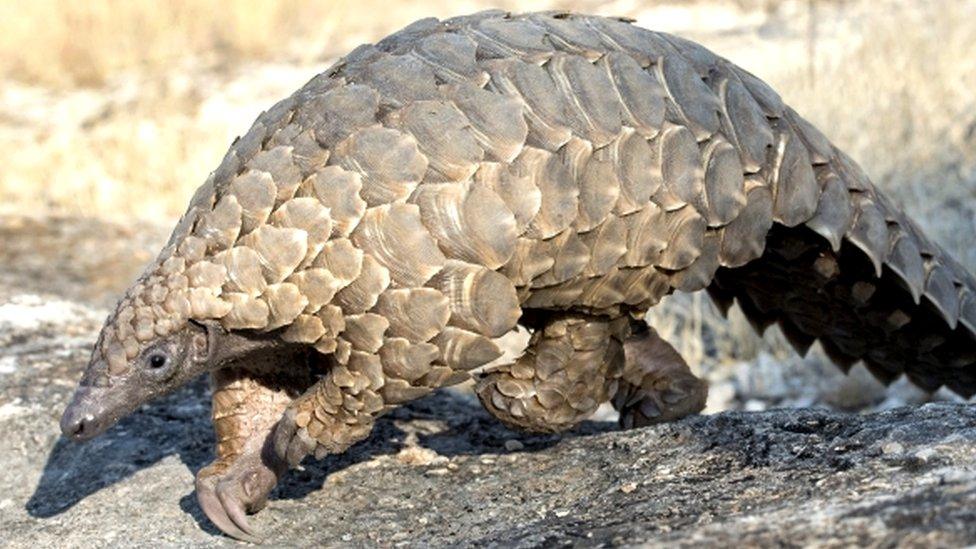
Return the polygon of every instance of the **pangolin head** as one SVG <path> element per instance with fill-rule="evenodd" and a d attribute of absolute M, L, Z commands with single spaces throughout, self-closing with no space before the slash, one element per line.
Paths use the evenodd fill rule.
<path fill-rule="evenodd" d="M 77 440 L 86 440 L 103 432 L 140 405 L 177 388 L 206 370 L 212 343 L 206 324 L 192 318 L 186 276 L 180 259 L 170 257 L 145 274 L 124 296 L 103 326 L 80 384 L 61 419 L 62 433 Z"/>
<path fill-rule="evenodd" d="M 87 367 L 74 396 L 61 419 L 62 433 L 77 440 L 89 439 L 103 432 L 133 410 L 156 397 L 174 390 L 207 370 L 214 345 L 215 328 L 211 321 L 228 312 L 230 306 L 218 297 L 226 272 L 222 267 L 203 260 L 208 254 L 208 240 L 191 234 L 202 213 L 211 209 L 213 189 L 208 181 L 195 196 L 187 213 L 177 226 L 170 240 L 156 259 L 127 291 L 103 326 Z"/>
<path fill-rule="evenodd" d="M 366 204 L 357 196 L 362 184 L 358 176 L 333 166 L 302 183 L 291 161 L 291 147 L 280 146 L 254 155 L 247 164 L 256 166 L 222 178 L 212 177 L 199 189 L 158 258 L 130 288 L 104 326 L 79 389 L 61 420 L 62 432 L 76 439 L 86 439 L 101 433 L 121 417 L 151 399 L 174 389 L 204 372 L 218 367 L 255 345 L 272 344 L 257 335 L 279 333 L 281 339 L 292 344 L 314 345 L 323 352 L 333 351 L 342 322 L 341 310 L 330 302 L 338 289 L 358 277 L 363 257 L 347 238 L 330 244 L 333 224 L 329 205 L 336 194 L 349 197 L 350 218 L 361 216 Z"/>

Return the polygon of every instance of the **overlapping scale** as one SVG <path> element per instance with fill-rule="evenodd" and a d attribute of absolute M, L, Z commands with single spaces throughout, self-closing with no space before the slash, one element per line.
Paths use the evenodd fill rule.
<path fill-rule="evenodd" d="M 382 294 L 372 311 L 386 318 L 389 323 L 388 334 L 392 337 L 404 338 L 411 342 L 416 343 L 428 341 L 442 331 L 446 326 L 451 314 L 450 303 L 447 297 L 433 288 L 412 288 L 408 289 L 389 289 Z"/>
<path fill-rule="evenodd" d="M 415 139 L 410 135 L 388 128 L 373 126 L 355 132 L 335 146 L 333 157 L 334 162 L 346 169 L 358 173 L 362 178 L 362 187 L 359 193 L 369 206 L 382 205 L 406 198 L 417 187 L 428 167 L 428 160 L 419 150 Z"/>
<path fill-rule="evenodd" d="M 505 203 L 495 192 L 483 185 L 445 183 L 441 184 L 427 184 L 418 189 L 411 200 L 419 206 L 421 221 L 437 242 L 441 250 L 450 258 L 484 265 L 490 269 L 496 269 L 505 264 L 514 253 L 517 234 L 516 219 Z"/>
<path fill-rule="evenodd" d="M 413 204 L 398 203 L 370 208 L 350 238 L 355 245 L 388 269 L 392 283 L 404 287 L 415 287 L 424 285 L 444 264 L 445 258 L 434 239 L 422 224 L 420 208 Z"/>
<path fill-rule="evenodd" d="M 512 282 L 505 276 L 482 266 L 453 260 L 448 260 L 441 271 L 430 280 L 429 286 L 438 290 L 449 299 L 451 314 L 449 324 L 490 337 L 499 337 L 514 327 L 521 313 L 517 296 Z"/>

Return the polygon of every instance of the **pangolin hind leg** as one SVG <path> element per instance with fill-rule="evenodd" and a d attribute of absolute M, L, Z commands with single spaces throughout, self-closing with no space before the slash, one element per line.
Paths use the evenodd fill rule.
<path fill-rule="evenodd" d="M 612 399 L 613 406 L 620 414 L 620 426 L 627 429 L 676 420 L 688 415 L 700 412 L 705 406 L 708 389 L 707 383 L 695 376 L 679 353 L 652 328 L 643 323 L 634 322 L 632 326 L 632 333 L 624 345 L 626 362 L 617 390 Z"/>
<path fill-rule="evenodd" d="M 226 368 L 213 373 L 212 417 L 216 436 L 216 460 L 199 471 L 196 477 L 196 492 L 201 508 L 211 521 L 227 534 L 246 541 L 256 541 L 258 536 L 245 519 L 246 513 L 255 513 L 265 506 L 268 495 L 288 466 L 273 453 L 269 437 L 290 402 L 313 382 L 308 368 L 292 367 L 269 370 L 257 365 Z M 304 357 L 288 357 L 298 365 Z"/>
<path fill-rule="evenodd" d="M 611 321 L 605 318 L 576 316 L 562 316 L 544 320 L 537 326 L 523 355 L 513 363 L 500 366 L 482 375 L 475 390 L 486 409 L 505 424 L 518 429 L 536 432 L 557 432 L 571 428 L 589 416 L 613 394 L 624 364 L 623 343 L 629 326 L 626 319 Z"/>

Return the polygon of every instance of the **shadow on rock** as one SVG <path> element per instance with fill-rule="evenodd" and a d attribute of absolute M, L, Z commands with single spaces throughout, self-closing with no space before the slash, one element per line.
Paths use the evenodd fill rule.
<path fill-rule="evenodd" d="M 32 517 L 46 518 L 61 514 L 92 494 L 123 480 L 171 455 L 177 455 L 194 475 L 213 459 L 214 438 L 210 421 L 209 392 L 205 378 L 201 379 L 183 389 L 139 410 L 99 437 L 86 443 L 76 443 L 61 438 L 50 452 L 42 476 L 25 508 Z M 434 395 L 393 411 L 379 420 L 371 436 L 345 453 L 318 460 L 308 459 L 302 469 L 290 471 L 271 495 L 271 499 L 301 499 L 321 489 L 328 475 L 381 455 L 395 455 L 408 444 L 408 434 L 402 426 L 411 424 L 418 444 L 445 456 L 492 454 L 506 453 L 505 441 L 518 439 L 526 451 L 543 450 L 565 437 L 601 433 L 615 428 L 609 423 L 587 422 L 572 432 L 560 435 L 532 435 L 509 430 L 487 414 L 473 397 L 452 391 L 440 391 Z M 190 484 L 190 492 L 180 499 L 180 508 L 193 517 L 204 531 L 217 535 L 221 534 L 205 517 Z M 424 422 L 439 424 L 437 429 L 424 430 Z"/>
<path fill-rule="evenodd" d="M 90 441 L 78 443 L 63 438 L 59 439 L 49 454 L 41 477 L 25 508 L 31 516 L 45 518 L 57 515 L 69 509 L 88 496 L 127 478 L 171 455 L 178 455 L 183 463 L 194 473 L 210 461 L 214 439 L 209 419 L 210 414 L 207 384 L 203 378 L 186 387 L 143 408 L 122 420 L 104 434 Z"/>
<path fill-rule="evenodd" d="M 445 457 L 510 453 L 505 447 L 505 441 L 518 440 L 524 446 L 520 451 L 542 451 L 565 438 L 590 435 L 615 430 L 616 423 L 586 421 L 572 431 L 559 434 L 532 434 L 511 430 L 489 415 L 472 395 L 450 390 L 442 390 L 427 398 L 415 401 L 392 411 L 378 421 L 370 437 L 346 452 L 319 460 L 307 459 L 302 470 L 292 470 L 282 481 L 272 495 L 272 499 L 301 499 L 311 493 L 321 489 L 328 475 L 381 455 L 394 455 L 406 446 L 407 433 L 400 426 L 407 422 L 419 423 L 428 422 L 439 423 L 440 428 L 425 434 L 423 428 L 411 429 L 417 431 L 417 444 Z"/>

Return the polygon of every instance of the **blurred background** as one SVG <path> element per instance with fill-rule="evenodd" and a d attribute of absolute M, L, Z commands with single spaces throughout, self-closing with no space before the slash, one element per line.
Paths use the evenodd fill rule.
<path fill-rule="evenodd" d="M 85 2 L 0 0 L 0 326 L 26 317 L 62 321 L 79 307 L 99 318 L 159 248 L 193 192 L 219 162 L 233 138 L 245 131 L 259 112 L 290 93 L 358 44 L 374 41 L 420 17 L 462 14 L 492 7 L 521 11 L 556 9 L 632 17 L 642 26 L 690 37 L 767 80 L 799 112 L 862 164 L 873 180 L 969 269 L 976 265 L 976 58 L 976 0 L 625 0 L 515 1 L 237 0 L 89 0 Z M 859 366 L 847 379 L 815 348 L 807 358 L 797 357 L 774 328 L 759 339 L 736 310 L 723 320 L 704 295 L 673 296 L 651 313 L 651 321 L 712 383 L 710 410 L 791 405 L 823 405 L 846 410 L 875 409 L 952 395 L 925 395 L 901 382 L 887 392 Z M 16 364 L 0 356 L 0 371 Z"/>

